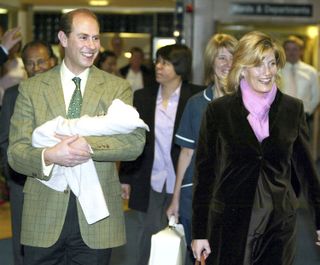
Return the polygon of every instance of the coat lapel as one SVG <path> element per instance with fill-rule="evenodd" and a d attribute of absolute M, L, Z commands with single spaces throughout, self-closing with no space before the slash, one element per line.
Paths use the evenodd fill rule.
<path fill-rule="evenodd" d="M 271 106 L 269 113 L 269 131 L 271 136 L 272 128 L 273 130 L 275 123 L 276 125 L 277 116 L 279 110 L 279 106 L 281 101 L 282 96 L 284 95 L 282 93 L 278 88 L 277 93 L 275 99 Z"/>
<path fill-rule="evenodd" d="M 245 137 L 249 137 L 249 141 L 258 145 L 260 145 L 260 144 L 247 118 L 247 117 L 249 113 L 248 111 L 245 107 L 242 100 L 241 90 L 239 88 L 235 96 L 236 101 L 235 104 L 234 112 L 233 113 L 234 117 L 239 117 L 236 119 L 236 123 L 237 122 L 243 123 L 237 127 L 242 128 L 242 131 L 238 133 L 241 134 L 245 135 Z"/>
<path fill-rule="evenodd" d="M 242 121 L 243 120 L 245 120 L 246 125 L 242 128 L 245 128 L 246 134 L 249 135 L 251 140 L 255 140 L 257 144 L 260 144 L 256 137 L 254 132 L 249 123 L 247 119 L 247 117 L 249 113 L 245 107 L 244 106 L 242 101 L 241 90 L 239 89 L 236 95 L 237 101 L 239 108 L 237 111 L 236 109 L 234 115 L 240 115 L 237 113 L 240 113 Z M 272 134 L 272 129 L 273 129 L 275 124 L 276 124 L 278 110 L 279 104 L 281 100 L 282 94 L 283 93 L 278 90 L 274 101 L 271 106 L 269 113 L 269 132 L 270 136 L 264 139 L 261 144 L 266 143 L 264 142 L 268 141 Z"/>
<path fill-rule="evenodd" d="M 103 87 L 102 85 L 104 81 L 103 75 L 94 67 L 91 67 L 86 85 L 85 91 L 83 96 L 83 100 L 81 112 L 81 116 L 85 114 L 89 115 L 90 116 L 94 116 L 103 113 L 97 113 L 97 109 L 99 105 L 99 104 L 96 103 L 99 102 L 101 97 L 104 92 L 102 88 Z"/>
<path fill-rule="evenodd" d="M 174 128 L 174 132 L 173 136 L 174 136 L 177 130 L 185 107 L 187 102 L 191 95 L 190 96 L 191 92 L 187 82 L 183 82 L 181 86 L 179 102 L 178 103 L 176 115 L 175 120 Z"/>
<path fill-rule="evenodd" d="M 43 79 L 43 85 L 47 88 L 43 89 L 44 97 L 46 99 L 48 108 L 49 108 L 53 115 L 53 117 L 60 116 L 66 117 L 66 110 L 61 82 L 60 71 L 60 67 L 55 67 L 50 71 L 46 78 L 47 79 Z"/>

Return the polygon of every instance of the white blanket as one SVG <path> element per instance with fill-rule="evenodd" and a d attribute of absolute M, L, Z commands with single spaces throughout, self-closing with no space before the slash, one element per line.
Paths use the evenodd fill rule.
<path fill-rule="evenodd" d="M 54 134 L 89 136 L 95 136 L 121 134 L 126 134 L 131 132 L 138 127 L 149 130 L 148 126 L 139 118 L 139 113 L 131 106 L 126 104 L 119 99 L 115 99 L 109 108 L 106 115 L 100 116 L 90 117 L 86 115 L 78 119 L 69 120 L 60 116 L 47 122 L 35 129 L 32 135 L 32 146 L 41 148 L 50 147 L 55 145 L 60 141 Z M 51 177 L 48 181 L 40 180 L 43 184 L 55 190 L 62 192 L 69 186 L 72 191 L 77 197 L 81 206 L 88 223 L 91 224 L 109 216 L 109 212 L 106 203 L 99 180 L 93 161 L 91 159 L 87 162 L 73 167 L 69 167 L 54 165 Z"/>

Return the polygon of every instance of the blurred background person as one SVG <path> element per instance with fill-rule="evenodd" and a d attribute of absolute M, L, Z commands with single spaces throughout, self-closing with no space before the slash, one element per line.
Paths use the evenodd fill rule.
<path fill-rule="evenodd" d="M 302 61 L 301 59 L 303 55 L 304 48 L 304 44 L 303 40 L 295 36 L 290 36 L 284 41 L 283 45 L 285 52 L 287 61 L 282 71 L 282 91 L 287 94 L 300 99 L 303 101 L 305 113 L 307 118 L 307 122 L 310 123 L 312 119 L 314 111 L 315 111 L 320 101 L 319 84 L 318 73 L 316 69 L 312 66 Z"/>
<path fill-rule="evenodd" d="M 13 255 L 14 265 L 23 265 L 23 253 L 22 246 L 20 243 L 21 217 L 22 213 L 23 197 L 23 187 L 27 177 L 11 169 L 7 161 L 7 150 L 9 142 L 9 134 L 10 120 L 13 113 L 18 91 L 19 84 L 14 86 L 9 88 L 5 91 L 3 105 L 0 115 L 0 143 L 1 165 L 2 172 L 6 179 L 9 186 L 10 201 L 11 209 L 12 238 L 13 248 Z M 50 45 L 42 41 L 33 41 L 26 44 L 22 51 L 22 58 L 28 77 L 31 77 L 48 70 L 55 65 L 54 53 Z"/>
<path fill-rule="evenodd" d="M 176 134 L 174 139 L 175 143 L 181 147 L 176 172 L 176 179 L 173 198 L 167 211 L 168 218 L 174 214 L 177 222 L 181 222 L 184 227 L 188 249 L 187 264 L 193 264 L 194 261 L 191 249 L 191 228 L 192 206 L 192 192 L 195 155 L 194 155 L 198 140 L 198 135 L 203 114 L 206 109 L 208 104 L 214 99 L 226 94 L 226 78 L 230 70 L 232 64 L 233 54 L 237 41 L 233 36 L 225 34 L 215 34 L 210 39 L 206 47 L 204 55 L 204 78 L 207 88 L 193 96 L 189 99 L 185 108 Z"/>
<path fill-rule="evenodd" d="M 105 50 L 99 54 L 98 59 L 96 65 L 98 68 L 112 74 L 119 75 L 119 73 L 117 69 L 117 58 L 116 54 L 112 51 L 108 50 Z"/>
<path fill-rule="evenodd" d="M 207 258 L 206 265 L 275 264 L 293 264 L 295 253 L 296 220 L 297 196 L 291 181 L 292 167 L 296 170 L 300 180 L 306 190 L 310 204 L 314 207 L 317 233 L 316 243 L 320 245 L 320 184 L 316 169 L 311 156 L 304 111 L 302 102 L 281 92 L 277 87 L 278 71 L 285 65 L 285 54 L 281 45 L 264 33 L 255 31 L 245 34 L 240 40 L 234 53 L 233 64 L 228 77 L 228 90 L 236 89 L 237 92 L 215 100 L 208 107 L 204 116 L 200 131 L 196 157 L 196 167 L 194 183 L 192 227 L 193 238 L 192 247 L 195 256 L 199 261 L 202 254 Z"/>
<path fill-rule="evenodd" d="M 27 78 L 27 74 L 25 70 L 23 62 L 20 54 L 21 50 L 22 42 L 20 41 L 17 43 L 9 50 L 8 59 L 2 66 L 1 68 L 0 89 L 0 104 L 2 107 L 3 96 L 5 92 L 5 90 L 14 85 L 18 84 L 23 80 Z"/>
<path fill-rule="evenodd" d="M 150 252 L 151 236 L 161 230 L 168 225 L 166 212 L 172 197 L 176 175 L 175 170 L 178 158 L 180 147 L 173 142 L 173 137 L 175 134 L 187 101 L 192 95 L 204 89 L 204 87 L 191 84 L 188 81 L 191 76 L 191 72 L 192 56 L 191 51 L 186 45 L 175 44 L 162 47 L 157 51 L 155 67 L 156 79 L 158 85 L 138 90 L 134 93 L 134 105 L 137 109 L 141 117 L 148 125 L 150 129 L 146 136 L 146 143 L 143 153 L 134 162 L 121 162 L 120 167 L 120 180 L 122 184 L 123 192 L 123 198 L 129 199 L 129 207 L 135 211 L 135 221 L 138 225 L 137 236 L 133 245 L 138 247 L 137 252 L 137 262 L 132 261 L 132 264 L 143 265 L 147 265 Z"/>
<path fill-rule="evenodd" d="M 120 74 L 129 82 L 133 90 L 134 91 L 152 85 L 154 81 L 154 76 L 149 68 L 143 64 L 144 60 L 144 53 L 142 49 L 138 47 L 132 47 L 130 50 L 131 56 L 129 60 L 129 64 L 123 67 L 119 70 Z"/>
<path fill-rule="evenodd" d="M 0 65 L 2 65 L 8 58 L 9 52 L 17 43 L 21 41 L 22 37 L 20 30 L 20 27 L 16 27 L 8 30 L 4 32 L 3 36 L 1 37 L 0 52 Z"/>

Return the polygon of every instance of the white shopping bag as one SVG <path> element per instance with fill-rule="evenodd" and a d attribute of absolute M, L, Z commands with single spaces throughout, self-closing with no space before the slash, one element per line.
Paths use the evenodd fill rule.
<path fill-rule="evenodd" d="M 149 261 L 149 265 L 185 265 L 186 245 L 185 236 L 183 226 L 180 224 L 176 224 L 173 216 L 173 222 L 170 218 L 169 226 L 157 233 L 152 236 L 151 243 L 151 249 Z"/>

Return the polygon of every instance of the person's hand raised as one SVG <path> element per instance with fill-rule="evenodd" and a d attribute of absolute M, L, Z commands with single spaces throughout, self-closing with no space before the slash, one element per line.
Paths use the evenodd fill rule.
<path fill-rule="evenodd" d="M 1 41 L 1 45 L 7 49 L 7 51 L 11 51 L 9 50 L 20 41 L 21 41 L 22 37 L 20 29 L 20 27 L 15 27 L 17 28 L 13 28 L 6 31 L 2 37 Z"/>

